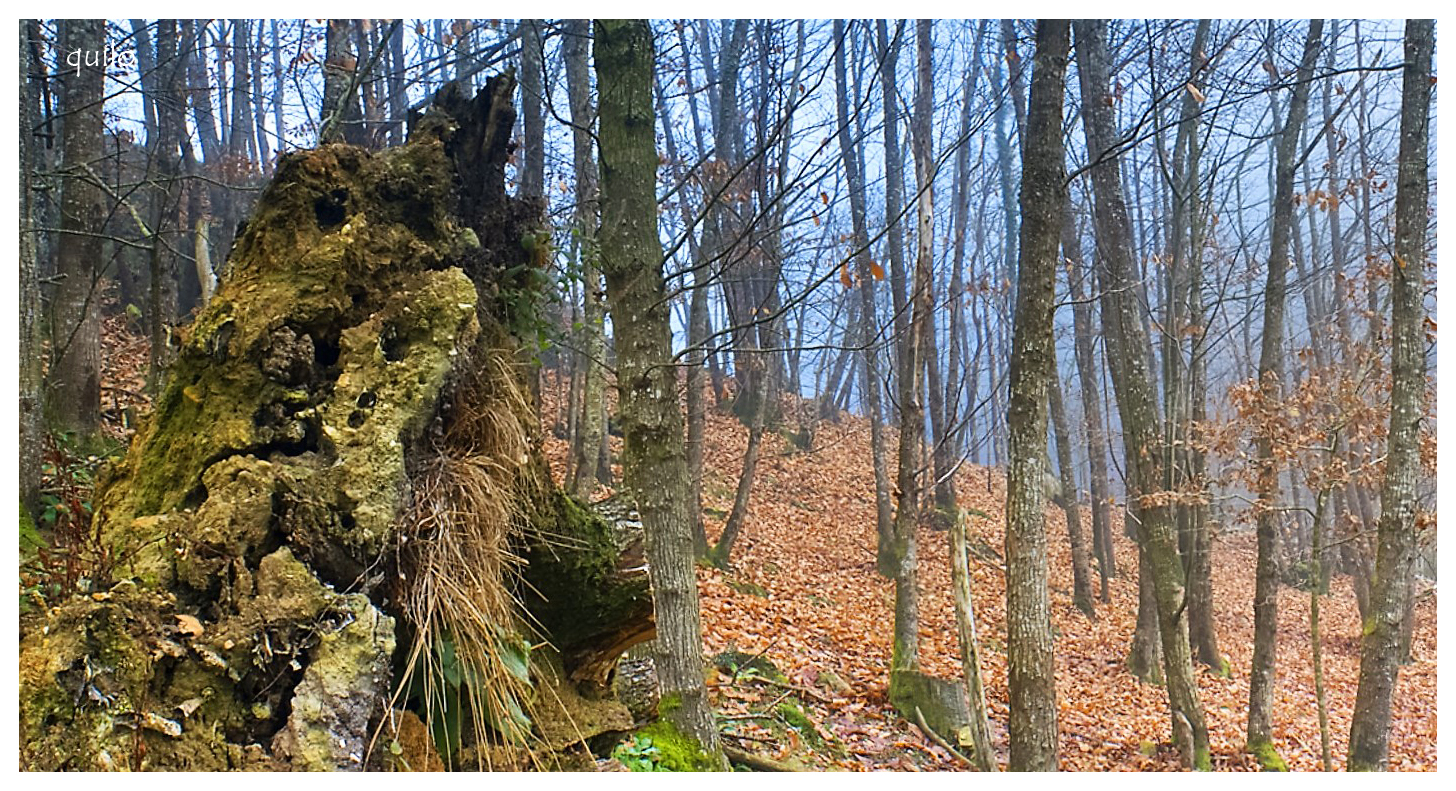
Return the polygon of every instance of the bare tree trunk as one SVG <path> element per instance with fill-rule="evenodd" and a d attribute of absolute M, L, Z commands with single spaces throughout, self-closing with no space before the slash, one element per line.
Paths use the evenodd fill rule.
<path fill-rule="evenodd" d="M 717 251 L 717 240 L 712 231 L 716 226 L 717 217 L 709 213 L 703 231 L 701 245 L 693 241 L 690 211 L 685 201 L 679 200 L 693 260 L 693 287 L 689 302 L 688 347 L 685 355 L 687 391 L 687 452 L 691 490 L 690 499 L 692 514 L 695 555 L 706 556 L 708 545 L 703 515 L 702 489 L 705 447 L 707 405 L 704 392 L 709 331 L 709 293 L 714 265 L 707 257 Z M 692 120 L 696 153 L 704 152 L 704 133 L 698 109 L 686 24 L 677 28 L 678 38 L 683 51 L 683 79 L 687 87 L 689 114 Z M 683 171 L 672 127 L 667 116 L 668 108 L 658 79 L 657 88 L 665 138 L 673 165 L 680 178 Z M 714 382 L 715 394 L 722 389 Z"/>
<path fill-rule="evenodd" d="M 1083 125 L 1091 158 L 1104 160 L 1092 170 L 1099 252 L 1107 274 L 1102 290 L 1103 318 L 1111 337 L 1125 353 L 1109 356 L 1124 434 L 1129 502 L 1137 499 L 1142 559 L 1150 572 L 1157 608 L 1170 708 L 1171 728 L 1192 768 L 1209 769 L 1210 763 L 1207 728 L 1194 673 L 1184 613 L 1184 573 L 1178 554 L 1176 529 L 1168 503 L 1156 494 L 1163 479 L 1155 391 L 1145 350 L 1149 344 L 1137 308 L 1128 220 L 1120 182 L 1120 157 L 1104 154 L 1117 148 L 1107 91 L 1109 85 L 1106 23 L 1079 21 L 1077 54 L 1082 91 Z"/>
<path fill-rule="evenodd" d="M 264 34 L 260 24 L 255 36 L 249 41 L 250 51 L 248 56 L 251 63 L 251 87 L 250 104 L 253 110 L 256 152 L 260 171 L 265 175 L 271 175 L 273 168 L 273 156 L 266 126 L 268 105 L 263 89 L 262 62 L 261 57 L 264 47 Z"/>
<path fill-rule="evenodd" d="M 50 405 L 58 428 L 88 437 L 98 431 L 100 419 L 100 281 L 103 265 L 100 235 L 104 212 L 102 190 L 93 182 L 97 178 L 94 167 L 103 154 L 103 68 L 82 66 L 68 74 L 64 87 L 63 164 L 65 176 L 61 189 L 61 233 L 57 248 L 58 270 L 62 280 L 56 293 L 51 332 L 54 360 L 50 373 Z M 105 25 L 101 20 L 66 20 L 61 23 L 63 50 L 101 51 L 105 45 Z"/>
<path fill-rule="evenodd" d="M 1286 770 L 1287 766 L 1272 745 L 1273 694 L 1275 685 L 1279 593 L 1277 500 L 1279 467 L 1270 430 L 1257 429 L 1256 443 L 1258 470 L 1256 516 L 1258 550 L 1254 606 L 1254 648 L 1250 677 L 1247 748 L 1266 769 Z M 1281 398 L 1283 373 L 1285 300 L 1290 238 L 1293 224 L 1294 180 L 1300 135 L 1305 119 L 1310 81 L 1322 38 L 1323 20 L 1311 20 L 1288 114 L 1279 137 L 1276 165 L 1276 181 L 1270 228 L 1270 255 L 1266 285 L 1260 361 L 1258 371 L 1262 400 L 1267 404 L 1277 404 Z"/>
<path fill-rule="evenodd" d="M 1006 527 L 1007 658 L 1010 693 L 1010 769 L 1014 771 L 1044 771 L 1057 769 L 1057 716 L 1054 660 L 1047 573 L 1045 522 L 1045 481 L 1047 477 L 1047 410 L 1055 362 L 1052 328 L 1055 297 L 1055 273 L 1066 204 L 1062 114 L 1064 86 L 1071 32 L 1067 21 L 1040 20 L 1037 25 L 1037 42 L 1022 160 L 1020 250 L 1013 342 L 1009 368 L 1008 452 Z"/>
<path fill-rule="evenodd" d="M 285 150 L 287 137 L 283 114 L 284 74 L 282 64 L 282 50 L 279 39 L 278 20 L 273 19 L 269 21 L 270 29 L 270 39 L 272 47 L 273 87 L 271 99 L 272 109 L 277 137 L 277 149 L 280 154 Z M 397 145 L 403 143 L 402 125 L 399 137 L 393 142 Z M 402 31 L 397 31 L 397 35 L 402 35 Z"/>
<path fill-rule="evenodd" d="M 404 139 L 408 100 L 405 77 L 408 66 L 405 59 L 404 46 L 404 30 L 402 26 L 395 28 L 387 43 L 390 53 L 391 66 L 388 77 L 389 129 L 390 145 L 400 145 Z"/>
<path fill-rule="evenodd" d="M 165 369 L 171 357 L 166 331 L 177 313 L 177 281 L 176 258 L 167 239 L 186 239 L 187 228 L 177 225 L 178 210 L 176 178 L 180 168 L 180 137 L 186 133 L 183 122 L 184 103 L 179 92 L 182 61 L 178 56 L 178 40 L 175 20 L 160 20 L 157 24 L 157 59 L 160 69 L 151 79 L 159 125 L 154 131 L 158 137 L 150 143 L 150 158 L 155 162 L 160 189 L 154 192 L 151 218 L 150 263 L 151 345 L 148 381 L 151 392 L 159 394 Z M 164 235 L 169 224 L 173 226 L 169 235 Z"/>
<path fill-rule="evenodd" d="M 1088 449 L 1089 483 L 1094 554 L 1098 559 L 1102 602 L 1111 602 L 1109 580 L 1117 576 L 1116 564 L 1111 525 L 1111 496 L 1107 466 L 1107 445 L 1104 430 L 1094 348 L 1093 309 L 1091 300 L 1084 297 L 1081 283 L 1091 268 L 1083 259 L 1080 241 L 1075 229 L 1069 207 L 1062 234 L 1062 252 L 1072 265 L 1069 279 L 1074 315 L 1074 349 L 1077 366 Z"/>
<path fill-rule="evenodd" d="M 953 210 L 952 271 L 949 288 L 948 346 L 944 394 L 946 418 L 951 433 L 944 447 L 947 454 L 961 454 L 965 452 L 965 428 L 974 414 L 976 392 L 975 379 L 978 373 L 963 366 L 962 347 L 966 345 L 965 307 L 967 296 L 964 272 L 965 250 L 970 203 L 970 186 L 969 165 L 972 107 L 980 72 L 981 52 L 987 23 L 984 19 L 978 28 L 973 55 L 965 71 L 952 203 Z"/>
<path fill-rule="evenodd" d="M 1180 150 L 1186 150 L 1185 169 L 1174 188 L 1174 198 L 1181 220 L 1174 229 L 1175 251 L 1183 250 L 1179 241 L 1185 226 L 1188 230 L 1187 289 L 1174 291 L 1175 300 L 1187 299 L 1187 335 L 1191 340 L 1186 384 L 1178 385 L 1180 413 L 1178 427 L 1183 439 L 1180 463 L 1184 471 L 1183 484 L 1195 501 L 1184 507 L 1187 530 L 1185 564 L 1188 569 L 1188 611 L 1190 642 L 1196 659 L 1226 675 L 1230 671 L 1218 648 L 1213 598 L 1211 552 L 1212 539 L 1208 500 L 1209 492 L 1201 426 L 1206 422 L 1208 336 L 1203 298 L 1203 253 L 1205 220 L 1199 191 L 1201 151 L 1198 129 L 1198 102 L 1192 91 L 1185 90 L 1179 134 Z M 1201 93 L 1206 82 L 1204 75 L 1207 60 L 1206 43 L 1210 22 L 1202 19 L 1196 28 L 1191 51 L 1188 84 Z M 1174 330 L 1180 337 L 1184 334 L 1180 325 Z"/>
<path fill-rule="evenodd" d="M 206 22 L 202 28 L 202 32 L 210 36 L 217 75 L 217 89 L 219 138 L 220 150 L 230 150 L 231 138 L 230 91 L 227 82 L 227 55 L 228 51 L 226 37 L 230 23 L 226 20 L 218 20 L 218 26 L 215 33 L 211 33 L 211 21 Z M 202 61 L 205 68 L 206 64 L 205 57 Z"/>
<path fill-rule="evenodd" d="M 970 581 L 967 547 L 967 512 L 961 510 L 953 524 L 950 551 L 950 561 L 962 665 L 969 703 L 971 740 L 974 748 L 973 762 L 980 771 L 995 772 L 999 770 L 990 729 L 981 674 L 981 663 Z"/>
<path fill-rule="evenodd" d="M 376 26 L 380 20 L 364 19 L 355 26 L 355 37 L 359 74 L 358 80 L 362 109 L 359 139 L 365 147 L 377 148 L 383 145 L 383 112 L 380 96 L 382 92 L 381 81 L 375 79 L 372 73 L 379 63 L 388 63 L 385 59 L 386 50 L 382 49 L 382 42 L 378 40 Z"/>
<path fill-rule="evenodd" d="M 520 83 L 523 138 L 522 153 L 524 166 L 521 171 L 520 192 L 526 198 L 541 198 L 544 194 L 545 150 L 544 132 L 545 116 L 543 40 L 538 19 L 521 20 L 521 74 Z"/>
<path fill-rule="evenodd" d="M 909 375 L 905 367 L 905 351 L 908 344 L 908 325 L 910 311 L 907 306 L 906 290 L 907 286 L 903 213 L 906 209 L 904 193 L 904 165 L 899 133 L 899 118 L 901 114 L 897 100 L 899 90 L 898 69 L 898 55 L 904 39 L 904 21 L 898 22 L 892 39 L 885 20 L 876 20 L 879 54 L 881 59 L 880 76 L 884 109 L 884 136 L 886 240 L 886 257 L 888 261 L 891 294 L 895 381 Z"/>
<path fill-rule="evenodd" d="M 19 170 L 20 174 L 19 281 L 18 295 L 19 321 L 19 424 L 18 461 L 22 517 L 34 518 L 38 513 L 44 440 L 44 361 L 41 341 L 43 334 L 39 281 L 37 275 L 37 245 L 34 227 L 33 183 L 36 160 L 34 153 L 36 97 L 31 70 L 34 64 L 27 56 L 32 52 L 29 25 L 20 25 L 19 59 Z"/>
<path fill-rule="evenodd" d="M 709 560 L 720 567 L 728 567 L 733 545 L 745 522 L 766 422 L 770 414 L 777 412 L 778 388 L 783 377 L 775 362 L 781 360 L 772 320 L 759 319 L 758 333 L 745 333 L 741 358 L 750 368 L 745 379 L 758 385 L 740 393 L 740 398 L 747 398 L 749 437 L 733 505 L 718 543 L 708 554 Z M 788 163 L 788 142 L 792 132 L 792 108 L 785 108 L 788 115 L 783 121 L 783 135 L 772 187 L 767 167 L 754 168 L 760 207 L 780 206 L 773 210 L 759 245 L 759 266 L 751 290 L 755 315 L 777 313 L 777 287 L 782 264 L 781 233 L 783 221 L 782 202 L 776 199 L 783 194 Z M 757 36 L 760 48 L 757 142 L 761 157 L 767 158 L 770 150 L 768 88 L 771 83 L 767 66 L 771 49 L 769 23 L 759 22 Z M 804 50 L 801 23 L 799 52 L 788 96 L 796 98 L 799 71 Z"/>
<path fill-rule="evenodd" d="M 1312 546 L 1310 584 L 1310 604 L 1309 621 L 1311 645 L 1311 660 L 1316 694 L 1317 714 L 1320 729 L 1322 766 L 1325 772 L 1334 772 L 1326 690 L 1323 667 L 1322 639 L 1320 625 L 1320 598 L 1328 592 L 1323 582 L 1322 566 L 1324 543 L 1324 517 L 1334 488 L 1330 485 L 1326 485 L 1318 491 L 1312 531 Z M 1330 436 L 1324 462 L 1327 466 L 1332 462 L 1340 446 L 1336 430 L 1336 436 Z"/>
<path fill-rule="evenodd" d="M 183 20 L 183 43 L 187 47 L 188 91 L 196 124 L 204 161 L 208 163 L 214 163 L 219 156 L 221 145 L 211 98 L 211 92 L 203 47 L 206 36 L 205 25 L 199 29 L 193 20 Z"/>
<path fill-rule="evenodd" d="M 1162 644 L 1159 628 L 1158 610 L 1154 579 L 1145 549 L 1139 542 L 1138 551 L 1138 605 L 1135 629 L 1126 662 L 1129 672 L 1144 683 L 1159 685 L 1164 683 Z M 1130 499 L 1124 517 L 1130 522 L 1136 522 L 1139 518 L 1134 504 Z"/>
<path fill-rule="evenodd" d="M 1425 412 L 1426 379 L 1424 285 L 1429 194 L 1428 177 L 1428 138 L 1435 28 L 1433 20 L 1409 20 L 1406 27 L 1404 76 L 1401 113 L 1399 165 L 1396 202 L 1394 259 L 1391 274 L 1392 393 L 1386 469 L 1381 495 L 1382 511 L 1379 523 L 1379 545 L 1369 614 L 1364 622 L 1359 683 L 1347 762 L 1349 770 L 1382 770 L 1387 767 L 1391 707 L 1399 672 L 1402 623 L 1407 620 L 1411 559 L 1415 548 L 1416 481 L 1420 468 L 1420 428 Z"/>
<path fill-rule="evenodd" d="M 772 387 L 763 370 L 763 360 L 760 356 L 740 354 L 740 359 L 754 369 L 751 379 L 758 382 L 760 386 L 739 393 L 738 399 L 748 399 L 749 436 L 733 504 L 718 542 L 708 552 L 706 556 L 709 561 L 720 568 L 728 568 L 733 546 L 746 520 L 754 476 L 761 448 L 767 399 L 774 397 Z M 750 351 L 753 342 L 748 340 L 749 347 L 740 351 Z"/>
<path fill-rule="evenodd" d="M 894 546 L 893 516 L 882 419 L 879 366 L 875 346 L 879 333 L 875 297 L 875 279 L 871 271 L 866 227 L 864 186 L 858 163 L 858 149 L 851 139 L 845 60 L 847 41 L 843 20 L 834 22 L 836 45 L 834 56 L 838 136 L 850 192 L 850 205 L 854 235 L 853 239 L 860 296 L 859 334 L 857 339 L 863 346 L 861 355 L 866 372 L 865 401 L 866 415 L 870 422 L 872 459 L 876 483 L 877 566 L 881 574 L 893 578 L 897 577 L 899 563 Z"/>
<path fill-rule="evenodd" d="M 933 259 L 933 157 L 930 127 L 932 79 L 931 21 L 917 20 L 916 37 L 917 46 L 916 83 L 913 141 L 917 187 L 917 256 L 910 298 L 910 315 L 905 342 L 902 346 L 898 387 L 900 419 L 896 482 L 897 495 L 892 532 L 892 553 L 895 570 L 894 632 L 891 671 L 891 699 L 897 698 L 897 671 L 919 670 L 918 538 L 920 484 L 918 479 L 925 429 L 923 363 L 924 327 L 932 311 L 931 286 Z"/>
<path fill-rule="evenodd" d="M 323 99 L 320 111 L 319 143 L 347 141 L 352 144 L 363 145 L 362 132 L 362 117 L 357 90 L 351 88 L 359 64 L 353 51 L 352 30 L 355 23 L 349 20 L 327 20 Z"/>
<path fill-rule="evenodd" d="M 596 163 L 592 156 L 592 109 L 587 54 L 590 43 L 591 24 L 583 19 L 567 20 L 562 43 L 562 56 L 566 62 L 566 90 L 571 109 L 572 160 L 576 172 L 575 247 L 581 267 L 583 310 L 581 340 L 581 410 L 576 419 L 577 429 L 572 439 L 571 490 L 578 498 L 587 499 L 599 483 L 611 483 L 611 467 L 599 464 L 606 439 L 605 365 L 607 350 L 599 248 L 597 244 L 597 180 Z"/>
<path fill-rule="evenodd" d="M 248 20 L 234 20 L 232 24 L 231 60 L 232 64 L 231 119 L 228 146 L 230 153 L 242 161 L 248 158 L 249 141 L 253 139 L 253 116 L 249 103 L 250 70 L 251 62 L 248 52 Z"/>
<path fill-rule="evenodd" d="M 657 621 L 656 666 L 661 694 L 659 709 L 670 723 L 699 742 L 714 764 L 725 768 L 704 685 L 701 629 L 688 500 L 689 481 L 683 444 L 683 422 L 671 354 L 671 334 L 662 273 L 662 251 L 657 229 L 655 124 L 652 97 L 654 54 L 652 34 L 645 20 L 599 21 L 595 24 L 595 62 L 599 91 L 599 144 L 602 204 L 601 251 L 617 341 L 619 402 L 624 438 L 624 472 L 626 488 L 634 494 L 645 530 Z"/>
<path fill-rule="evenodd" d="M 1051 419 L 1057 451 L 1057 462 L 1061 495 L 1060 502 L 1065 514 L 1071 551 L 1073 574 L 1073 603 L 1090 618 L 1096 618 L 1091 587 L 1090 564 L 1081 526 L 1079 497 L 1073 473 L 1070 433 L 1066 416 L 1060 379 L 1053 354 L 1052 367 L 1047 385 Z"/>

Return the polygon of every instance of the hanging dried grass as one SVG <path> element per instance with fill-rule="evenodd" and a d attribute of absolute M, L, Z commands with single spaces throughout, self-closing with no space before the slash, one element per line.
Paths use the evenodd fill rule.
<path fill-rule="evenodd" d="M 449 766 L 462 763 L 460 735 L 467 724 L 474 737 L 474 761 L 478 769 L 512 768 L 540 762 L 531 742 L 532 687 L 529 675 L 529 646 L 516 635 L 525 610 L 518 596 L 522 560 L 512 551 L 529 528 L 523 493 L 539 483 L 530 479 L 529 437 L 524 427 L 531 411 L 509 351 L 491 350 L 460 381 L 432 439 L 429 453 L 417 462 L 411 507 L 403 518 L 399 556 L 404 616 L 416 630 L 392 708 L 413 685 L 422 698 L 422 718 L 432 732 L 446 734 L 445 744 L 436 744 Z"/>

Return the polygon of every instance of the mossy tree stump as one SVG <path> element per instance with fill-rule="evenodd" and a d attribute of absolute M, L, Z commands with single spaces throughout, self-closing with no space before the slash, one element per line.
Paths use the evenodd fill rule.
<path fill-rule="evenodd" d="M 90 587 L 25 623 L 20 656 L 20 763 L 25 769 L 356 769 L 385 766 L 386 722 L 415 625 L 405 622 L 401 600 L 410 570 L 403 549 L 418 536 L 403 528 L 419 468 L 477 392 L 525 370 L 486 362 L 518 359 L 516 334 L 529 325 L 543 278 L 520 241 L 539 230 L 541 207 L 506 197 L 503 173 L 514 115 L 509 77 L 493 79 L 472 99 L 451 84 L 413 124 L 408 145 L 378 155 L 340 144 L 284 156 L 228 260 L 222 288 L 181 337 L 181 348 L 153 414 L 98 488 Z M 604 604 L 586 629 L 540 600 L 545 620 L 523 613 L 501 633 L 520 633 L 534 619 L 563 632 L 541 634 L 559 650 L 568 679 L 601 681 L 611 664 L 584 644 L 614 647 L 651 632 L 651 606 L 644 579 L 602 522 L 553 492 L 540 455 L 535 415 L 519 410 L 506 416 L 527 452 L 471 449 L 509 480 L 514 503 L 508 553 L 557 559 L 539 569 L 554 576 L 542 589 Z M 525 589 L 536 570 L 523 568 L 502 585 Z M 536 722 L 537 735 L 583 725 Z M 592 720 L 612 724 L 622 718 L 598 711 Z M 573 657 L 593 666 L 574 676 Z M 553 687 L 559 661 L 551 651 Z"/>

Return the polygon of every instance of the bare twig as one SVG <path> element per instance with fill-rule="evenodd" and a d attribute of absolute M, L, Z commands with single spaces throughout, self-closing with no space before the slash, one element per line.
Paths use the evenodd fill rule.
<path fill-rule="evenodd" d="M 791 772 L 800 771 L 781 762 L 725 745 L 723 749 L 724 754 L 733 762 L 739 763 L 757 771 L 772 772 Z"/>
<path fill-rule="evenodd" d="M 968 758 L 953 747 L 943 738 L 927 725 L 920 708 L 916 705 L 915 710 L 917 725 L 922 732 L 937 745 L 968 766 L 974 767 L 974 763 Z"/>

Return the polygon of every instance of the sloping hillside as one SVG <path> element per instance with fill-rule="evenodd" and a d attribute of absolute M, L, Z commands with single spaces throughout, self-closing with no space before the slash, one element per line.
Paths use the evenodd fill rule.
<path fill-rule="evenodd" d="M 886 699 L 894 585 L 876 574 L 874 564 L 874 488 L 867 423 L 848 415 L 841 424 L 818 425 L 811 450 L 795 451 L 779 436 L 767 436 L 746 529 L 735 548 L 731 574 L 701 567 L 699 577 L 707 654 L 733 649 L 768 659 L 788 676 L 788 684 L 814 691 L 795 693 L 821 728 L 843 743 L 843 754 L 820 750 L 806 762 L 821 768 L 951 770 L 961 765 L 894 712 Z M 1070 551 L 1062 512 L 1048 511 L 1053 621 L 1055 625 L 1062 768 L 1072 770 L 1174 770 L 1178 765 L 1170 735 L 1163 687 L 1139 684 L 1122 666 L 1137 618 L 1136 547 L 1116 529 L 1119 578 L 1112 584 L 1112 603 L 1099 605 L 1093 622 L 1072 606 Z M 1216 769 L 1256 769 L 1242 750 L 1252 644 L 1253 534 L 1228 531 L 1214 545 L 1214 578 L 1220 645 L 1232 667 L 1232 679 L 1201 667 L 1199 677 Z M 1308 593 L 1285 587 L 1282 595 L 1278 687 L 1275 716 L 1276 745 L 1294 770 L 1318 770 L 1320 741 L 1309 652 Z M 1418 603 L 1413 664 L 1402 669 L 1393 720 L 1391 768 L 1400 771 L 1436 768 L 1436 598 L 1433 591 Z M 1348 579 L 1336 577 L 1322 607 L 1324 654 L 1336 767 L 1342 767 L 1358 672 L 1360 623 Z M 960 674 L 949 573 L 947 533 L 921 529 L 921 660 L 927 672 L 952 680 Z M 1007 702 L 1003 571 L 990 553 L 973 553 L 974 602 L 984 650 L 986 688 L 1000 759 L 1005 762 Z M 786 686 L 734 683 L 722 672 L 711 680 L 718 707 L 754 752 L 783 758 L 803 751 L 796 738 L 753 715 L 771 708 Z M 731 504 L 748 430 L 731 415 L 709 415 L 704 497 L 710 539 L 715 537 Z M 981 543 L 999 555 L 1003 540 L 1004 477 L 999 471 L 967 465 L 956 478 L 962 505 L 990 515 L 972 518 L 972 546 Z M 548 453 L 559 476 L 566 456 L 565 442 L 548 435 Z M 546 387 L 548 426 L 557 390 Z M 836 693 L 826 671 L 846 683 Z"/>

